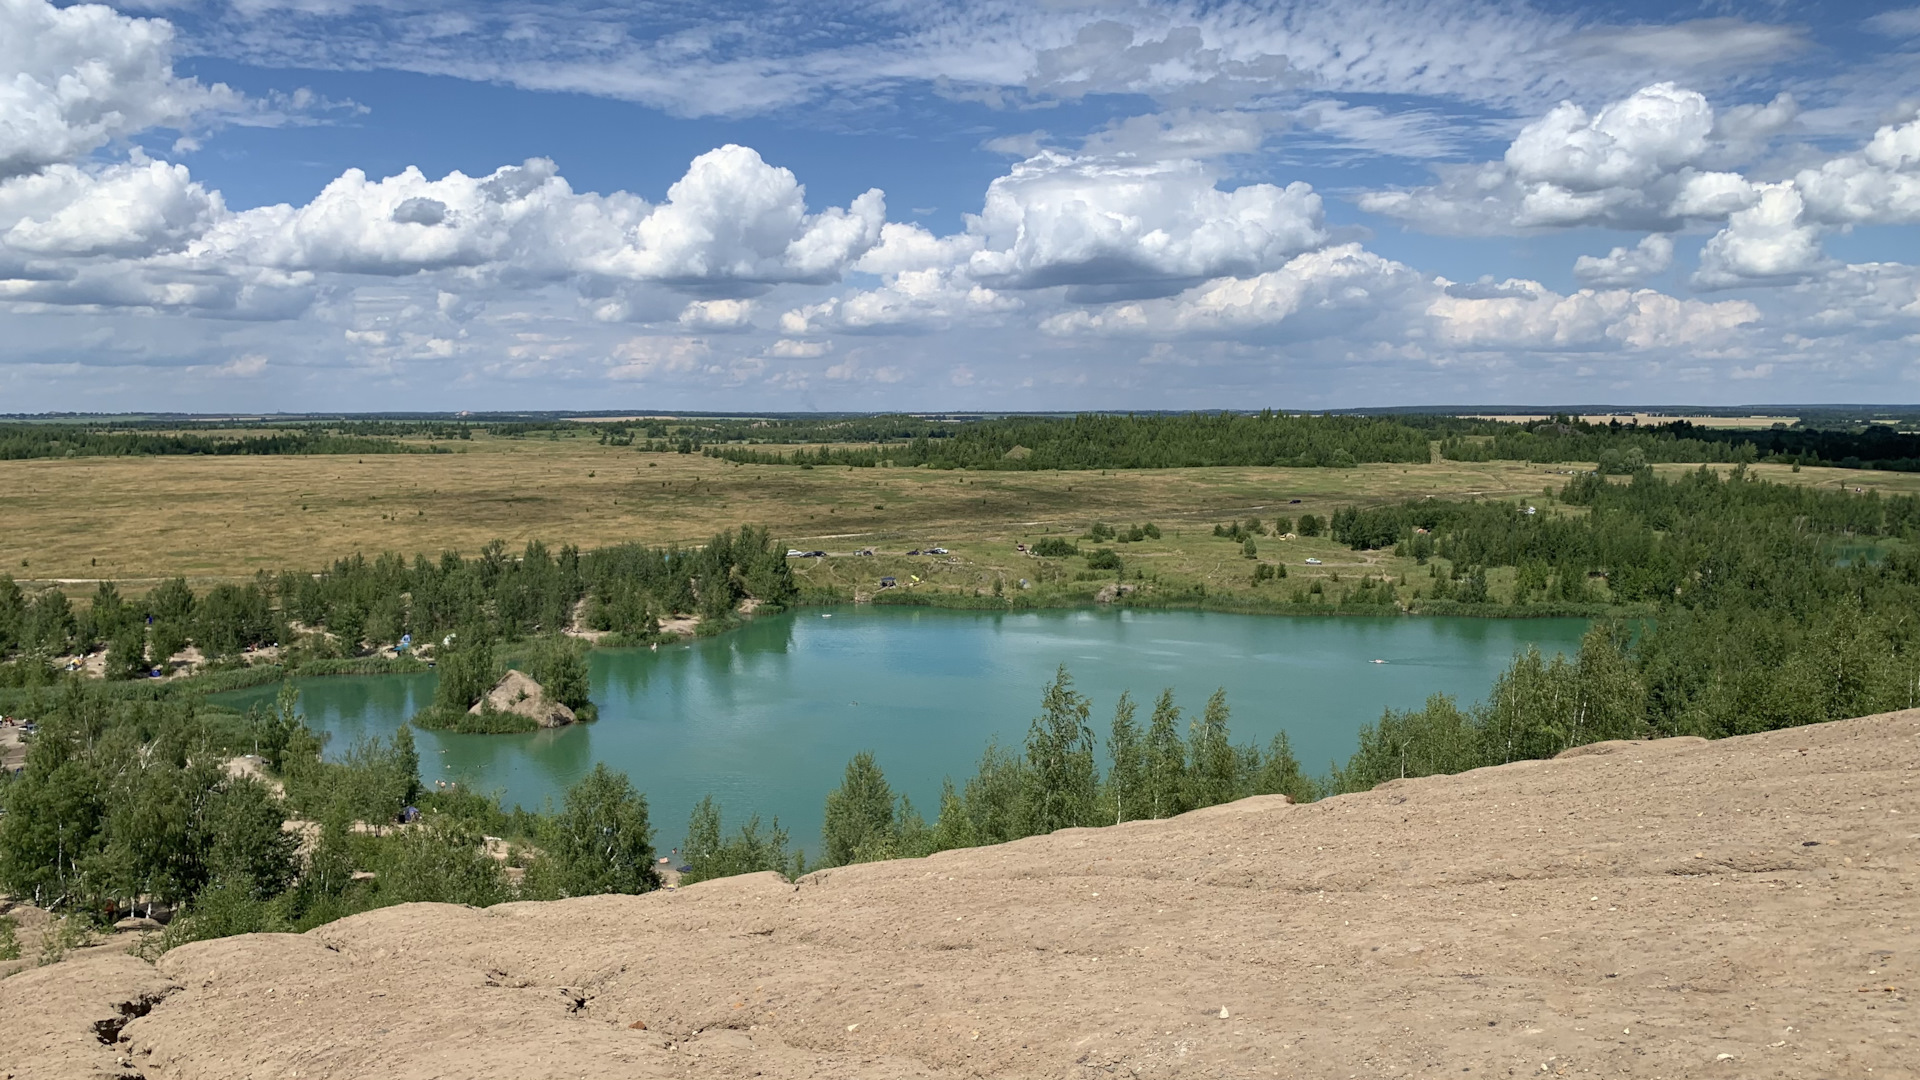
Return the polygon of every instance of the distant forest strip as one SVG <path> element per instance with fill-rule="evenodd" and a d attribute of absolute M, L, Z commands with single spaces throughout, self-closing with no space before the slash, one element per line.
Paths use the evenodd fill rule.
<path fill-rule="evenodd" d="M 1444 459 L 1458 461 L 1599 462 L 1603 472 L 1629 474 L 1644 463 L 1771 463 L 1920 472 L 1920 437 L 1877 424 L 1860 430 L 1777 429 L 1762 431 L 1698 427 L 1685 421 L 1651 427 L 1588 424 L 1569 416 L 1527 425 L 1437 417 L 1261 414 L 1199 413 L 1173 416 L 1089 414 L 1071 418 L 1023 417 L 934 424 L 904 417 L 812 424 L 793 422 L 703 422 L 677 429 L 658 422 L 638 430 L 650 439 L 642 450 L 698 452 L 724 460 L 753 464 L 999 470 L 1171 468 L 1221 466 L 1351 467 L 1371 463 L 1425 463 L 1435 440 Z M 615 424 L 601 433 L 602 441 L 631 446 L 635 430 Z M 810 440 L 819 444 L 789 450 L 760 448 Z"/>
<path fill-rule="evenodd" d="M 1569 414 L 1524 424 L 1446 416 L 1262 413 L 1095 414 L 942 420 L 902 415 L 740 418 L 689 417 L 591 422 L 567 419 L 232 421 L 117 420 L 100 423 L 0 423 L 0 460 L 92 456 L 253 455 L 447 453 L 443 442 L 469 440 L 478 432 L 497 438 L 593 436 L 602 445 L 691 454 L 750 464 L 997 470 L 1137 469 L 1224 466 L 1346 467 L 1377 463 L 1427 463 L 1437 442 L 1441 458 L 1453 461 L 1597 462 L 1602 472 L 1625 475 L 1647 463 L 1765 463 L 1920 472 L 1920 436 L 1879 423 L 1862 427 L 1785 427 L 1763 430 L 1700 427 L 1684 420 L 1655 426 L 1591 424 Z"/>
<path fill-rule="evenodd" d="M 89 427 L 45 424 L 0 424 L 0 460 L 40 459 L 91 456 L 371 455 L 446 452 L 443 448 L 411 446 L 391 439 L 339 434 L 325 431 L 281 431 L 229 436 L 207 435 L 174 431 L 104 430 Z"/>
<path fill-rule="evenodd" d="M 1547 463 L 1598 461 L 1606 472 L 1628 473 L 1643 463 L 1767 463 L 1920 472 L 1920 434 L 1898 432 L 1885 425 L 1871 425 L 1858 431 L 1791 428 L 1748 430 L 1699 427 L 1684 421 L 1654 427 L 1640 427 L 1548 422 L 1521 427 L 1498 425 L 1489 438 L 1452 437 L 1441 440 L 1441 456 L 1456 461 L 1520 460 Z"/>
<path fill-rule="evenodd" d="M 1265 412 L 1258 414 L 1197 413 L 1180 416 L 1127 416 L 1088 414 L 1066 419 L 1005 418 L 955 425 L 902 442 L 851 448 L 824 446 L 782 454 L 726 445 L 705 448 L 712 457 L 748 463 L 961 468 L 984 470 L 1120 469 L 1258 465 L 1349 467 L 1378 462 L 1427 462 L 1432 458 L 1427 433 L 1395 420 L 1347 416 L 1298 416 Z"/>

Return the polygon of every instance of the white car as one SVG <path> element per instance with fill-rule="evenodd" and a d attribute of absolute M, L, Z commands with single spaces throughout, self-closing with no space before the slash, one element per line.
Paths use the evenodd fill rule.
<path fill-rule="evenodd" d="M 1307 558 L 1304 562 L 1308 565 L 1322 565 L 1322 561 L 1316 558 Z"/>
<path fill-rule="evenodd" d="M 796 558 L 805 557 L 806 553 L 798 549 L 789 549 L 786 553 L 786 557 L 791 558 Z"/>

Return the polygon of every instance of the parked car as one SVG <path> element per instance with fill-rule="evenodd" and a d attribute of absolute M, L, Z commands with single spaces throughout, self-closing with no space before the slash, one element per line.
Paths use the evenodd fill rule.
<path fill-rule="evenodd" d="M 949 554 L 949 550 L 942 547 L 933 547 L 926 549 L 926 554 L 933 555 L 944 555 Z"/>
<path fill-rule="evenodd" d="M 805 552 L 805 557 L 821 558 L 827 555 L 826 551 L 820 550 Z"/>
<path fill-rule="evenodd" d="M 789 549 L 786 553 L 786 557 L 791 558 L 805 557 L 805 553 L 798 549 Z"/>
<path fill-rule="evenodd" d="M 1304 562 L 1308 565 L 1322 565 L 1322 560 L 1315 558 L 1307 558 Z"/>

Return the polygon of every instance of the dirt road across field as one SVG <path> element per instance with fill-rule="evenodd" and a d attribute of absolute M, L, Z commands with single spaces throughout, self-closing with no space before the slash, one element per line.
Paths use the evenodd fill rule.
<path fill-rule="evenodd" d="M 764 874 L 651 895 L 468 909 L 423 904 L 369 913 L 299 936 L 257 936 L 187 945 L 153 964 L 99 955 L 0 980 L 0 1076 L 194 1078 L 1017 1077 L 1913 1077 L 1920 1054 L 1912 1003 L 1920 971 L 1920 710 L 1734 739 L 1601 744 L 1565 758 L 1412 781 L 1301 807 L 1261 797 L 1160 822 L 1065 832 L 1008 845 L 815 873 L 793 885 Z"/>

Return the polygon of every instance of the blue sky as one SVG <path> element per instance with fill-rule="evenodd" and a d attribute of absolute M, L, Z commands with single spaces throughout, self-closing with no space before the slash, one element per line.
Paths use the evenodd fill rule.
<path fill-rule="evenodd" d="M 1300 408 L 1432 403 L 1915 401 L 1920 394 L 1920 12 L 1910 4 L 1126 3 L 601 4 L 319 0 L 154 0 L 113 8 L 0 0 L 0 411 L 555 408 L 851 409 Z"/>

